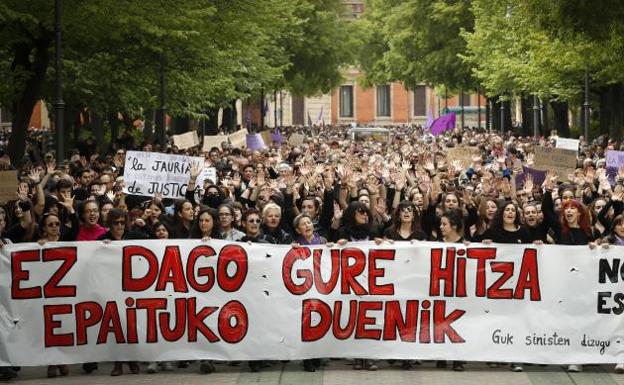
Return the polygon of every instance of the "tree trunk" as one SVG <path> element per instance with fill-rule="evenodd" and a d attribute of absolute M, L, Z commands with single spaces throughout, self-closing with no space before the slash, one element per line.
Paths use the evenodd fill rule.
<path fill-rule="evenodd" d="M 570 137 L 569 121 L 568 116 L 568 101 L 551 101 L 550 104 L 553 110 L 554 122 L 554 129 L 557 130 L 559 136 L 566 138 Z"/>
<path fill-rule="evenodd" d="M 533 125 L 532 103 L 531 97 L 522 96 L 520 100 L 521 106 L 522 124 L 521 135 L 526 136 L 533 134 Z"/>
<path fill-rule="evenodd" d="M 101 115 L 92 109 L 91 113 L 91 117 L 92 129 L 94 133 L 96 141 L 96 149 L 98 153 L 102 153 L 107 147 L 104 139 L 104 122 Z"/>
<path fill-rule="evenodd" d="M 206 135 L 216 135 L 219 133 L 218 122 L 218 115 L 219 109 L 217 108 L 211 108 L 207 110 L 208 119 L 206 122 Z"/>
<path fill-rule="evenodd" d="M 155 116 L 155 110 L 149 110 L 145 111 L 144 116 L 144 128 L 143 133 L 144 139 L 144 143 L 152 143 L 153 141 L 154 128 Z"/>
<path fill-rule="evenodd" d="M 49 61 L 49 50 L 52 40 L 51 34 L 46 34 L 41 38 L 34 41 L 32 45 L 25 43 L 20 43 L 13 46 L 14 55 L 11 67 L 11 71 L 26 71 L 28 77 L 25 80 L 21 89 L 16 91 L 16 96 L 12 103 L 13 120 L 12 125 L 12 133 L 9 139 L 8 150 L 8 154 L 13 164 L 19 163 L 23 158 L 25 151 L 25 145 L 29 121 L 31 117 L 33 109 L 40 96 L 40 92 L 45 79 Z M 31 52 L 34 62 L 30 62 Z"/>
<path fill-rule="evenodd" d="M 606 86 L 600 89 L 599 123 L 600 129 L 600 134 L 607 134 L 612 138 L 620 136 L 621 131 L 621 127 L 624 121 L 623 109 L 624 95 L 624 89 L 623 84 L 619 83 Z"/>
<path fill-rule="evenodd" d="M 109 147 L 109 149 L 113 150 L 116 149 L 116 144 L 117 140 L 119 137 L 119 126 L 120 122 L 118 118 L 118 114 L 117 112 L 113 112 L 108 114 L 109 123 L 111 130 L 111 141 Z"/>
<path fill-rule="evenodd" d="M 190 129 L 190 121 L 189 117 L 175 117 L 172 122 L 174 135 L 175 134 L 182 134 L 188 132 Z"/>

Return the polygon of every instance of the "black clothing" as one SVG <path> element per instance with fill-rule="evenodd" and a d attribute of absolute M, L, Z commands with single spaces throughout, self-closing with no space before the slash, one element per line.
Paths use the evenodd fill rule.
<path fill-rule="evenodd" d="M 486 230 L 482 236 L 482 239 L 491 239 L 494 243 L 513 244 L 531 243 L 532 239 L 530 234 L 524 227 L 519 227 L 519 229 L 515 231 L 508 231 L 502 228 L 498 229 L 491 229 Z"/>

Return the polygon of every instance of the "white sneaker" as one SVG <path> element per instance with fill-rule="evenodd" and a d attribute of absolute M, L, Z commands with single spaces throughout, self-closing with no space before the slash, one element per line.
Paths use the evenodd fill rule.
<path fill-rule="evenodd" d="M 158 362 L 150 362 L 147 368 L 147 373 L 153 374 L 158 372 Z"/>
<path fill-rule="evenodd" d="M 521 364 L 517 363 L 512 363 L 511 366 L 511 370 L 514 372 L 522 372 L 523 370 L 523 366 Z"/>
<path fill-rule="evenodd" d="M 620 363 L 615 366 L 615 373 L 620 374 L 624 374 L 624 363 Z"/>
<path fill-rule="evenodd" d="M 582 372 L 582 365 L 569 365 L 567 369 L 568 372 L 579 373 L 577 372 Z"/>

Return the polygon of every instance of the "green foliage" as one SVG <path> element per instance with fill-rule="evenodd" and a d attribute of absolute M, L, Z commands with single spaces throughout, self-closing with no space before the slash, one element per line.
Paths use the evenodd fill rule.
<path fill-rule="evenodd" d="M 452 90 L 463 90 L 475 89 L 476 85 L 473 80 L 470 66 L 460 59 L 459 55 L 465 52 L 466 42 L 461 35 L 461 31 L 472 31 L 474 22 L 469 0 L 369 0 L 363 23 L 367 32 L 365 46 L 369 49 L 362 52 L 361 65 L 367 73 L 368 83 L 378 83 L 397 80 L 412 88 L 423 83 L 433 86 L 443 85 Z"/>

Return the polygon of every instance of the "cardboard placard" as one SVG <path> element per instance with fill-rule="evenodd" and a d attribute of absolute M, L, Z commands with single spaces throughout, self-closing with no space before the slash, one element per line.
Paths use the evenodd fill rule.
<path fill-rule="evenodd" d="M 272 134 L 270 130 L 265 130 L 260 133 L 260 134 L 266 146 L 270 146 L 272 143 Z"/>
<path fill-rule="evenodd" d="M 473 157 L 480 155 L 480 150 L 476 147 L 470 147 L 472 146 L 464 147 L 459 147 L 449 148 L 447 154 L 447 158 L 449 161 L 460 160 L 465 168 L 471 166 Z"/>
<path fill-rule="evenodd" d="M 289 144 L 293 146 L 303 145 L 305 137 L 303 134 L 294 133 L 290 136 L 289 140 Z"/>
<path fill-rule="evenodd" d="M 228 136 L 224 135 L 213 135 L 209 136 L 204 136 L 203 139 L 203 143 L 202 152 L 209 152 L 211 148 L 216 147 L 220 149 L 221 150 L 222 149 L 221 144 L 224 142 L 228 143 Z"/>
<path fill-rule="evenodd" d="M 183 134 L 173 136 L 173 142 L 175 146 L 182 150 L 188 149 L 199 145 L 199 139 L 196 131 L 192 130 Z"/>
<path fill-rule="evenodd" d="M 567 176 L 572 173 L 573 173 L 576 168 L 577 162 L 577 155 L 578 151 L 538 146 L 535 149 L 535 161 L 534 168 L 545 171 L 550 171 L 559 177 L 559 180 L 567 180 Z"/>
<path fill-rule="evenodd" d="M 228 136 L 231 145 L 235 148 L 241 148 L 245 147 L 246 143 L 246 136 L 248 133 L 247 129 L 242 129 Z"/>
<path fill-rule="evenodd" d="M 0 171 L 0 202 L 7 202 L 13 200 L 17 198 L 17 170 L 8 170 L 6 171 Z"/>

